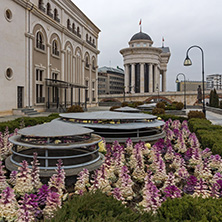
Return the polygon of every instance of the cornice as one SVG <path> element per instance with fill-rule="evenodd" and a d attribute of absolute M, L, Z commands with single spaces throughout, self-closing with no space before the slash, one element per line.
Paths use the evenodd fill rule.
<path fill-rule="evenodd" d="M 130 53 L 130 55 L 132 51 L 135 51 L 136 53 L 141 52 L 158 52 L 156 53 L 161 54 L 162 52 L 162 50 L 158 48 L 154 47 L 128 47 L 130 48 L 125 48 L 120 50 L 120 53 L 123 54 L 124 57 L 124 54 Z"/>

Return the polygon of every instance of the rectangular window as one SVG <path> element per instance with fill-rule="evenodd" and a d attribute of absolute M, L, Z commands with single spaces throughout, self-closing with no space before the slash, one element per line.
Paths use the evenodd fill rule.
<path fill-rule="evenodd" d="M 35 89 L 36 93 L 36 103 L 43 103 L 45 102 L 44 91 L 44 85 L 43 78 L 44 74 L 43 72 L 45 71 L 38 69 L 36 69 L 36 91 Z"/>

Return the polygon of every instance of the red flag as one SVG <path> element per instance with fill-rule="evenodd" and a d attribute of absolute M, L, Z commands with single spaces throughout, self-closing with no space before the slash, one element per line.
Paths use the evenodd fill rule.
<path fill-rule="evenodd" d="M 164 42 L 164 37 L 162 37 L 162 41 Z"/>
<path fill-rule="evenodd" d="M 139 26 L 140 24 L 141 26 L 141 22 L 142 22 L 140 18 Z"/>

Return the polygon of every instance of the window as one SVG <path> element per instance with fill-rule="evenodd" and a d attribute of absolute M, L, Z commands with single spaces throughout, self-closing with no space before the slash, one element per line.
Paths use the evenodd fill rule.
<path fill-rule="evenodd" d="M 89 39 L 90 43 L 91 43 L 92 40 L 91 35 Z"/>
<path fill-rule="evenodd" d="M 12 13 L 10 9 L 7 9 L 5 12 L 5 18 L 8 19 L 6 20 L 10 22 L 12 19 Z"/>
<path fill-rule="evenodd" d="M 88 34 L 86 34 L 86 41 L 88 41 Z"/>
<path fill-rule="evenodd" d="M 44 71 L 39 69 L 36 69 L 36 103 L 44 103 L 45 101 L 44 93 L 44 89 L 43 74 Z"/>
<path fill-rule="evenodd" d="M 95 60 L 93 58 L 92 63 L 92 69 L 95 70 Z"/>
<path fill-rule="evenodd" d="M 51 17 L 52 19 L 53 15 L 51 12 L 51 7 L 50 3 L 47 3 L 47 7 L 46 5 L 47 9 L 47 15 Z"/>
<path fill-rule="evenodd" d="M 70 25 L 70 20 L 68 18 L 67 23 L 67 27 L 70 31 L 71 28 Z"/>
<path fill-rule="evenodd" d="M 36 36 L 36 48 L 43 50 L 45 50 L 45 47 L 43 43 L 43 36 L 41 32 L 39 31 Z"/>
<path fill-rule="evenodd" d="M 56 87 L 54 85 L 52 88 L 52 94 L 53 102 L 56 102 L 58 98 L 58 91 Z M 58 73 L 52 73 L 52 79 L 57 80 L 58 80 Z"/>
<path fill-rule="evenodd" d="M 92 82 L 92 89 L 95 89 L 95 82 Z"/>
<path fill-rule="evenodd" d="M 95 40 L 93 38 L 93 44 L 95 47 Z"/>
<path fill-rule="evenodd" d="M 77 27 L 77 37 L 78 35 L 81 39 L 80 29 L 81 28 Z"/>
<path fill-rule="evenodd" d="M 52 54 L 58 56 L 59 56 L 58 45 L 57 41 L 55 40 L 53 40 L 52 47 Z"/>
<path fill-rule="evenodd" d="M 75 33 L 75 24 L 73 22 L 72 27 L 72 32 Z"/>
<path fill-rule="evenodd" d="M 88 69 L 89 67 L 89 60 L 87 55 L 85 61 L 86 59 L 85 64 L 85 65 Z"/>
<path fill-rule="evenodd" d="M 54 12 L 54 20 L 57 20 L 55 21 L 60 22 L 60 19 L 58 17 L 58 11 L 55 7 Z"/>
<path fill-rule="evenodd" d="M 39 0 L 38 4 L 38 8 L 42 11 L 45 12 L 45 9 L 43 5 L 43 0 Z"/>
<path fill-rule="evenodd" d="M 11 80 L 13 76 L 13 72 L 11 68 L 7 68 L 6 71 L 5 75 L 8 80 Z"/>

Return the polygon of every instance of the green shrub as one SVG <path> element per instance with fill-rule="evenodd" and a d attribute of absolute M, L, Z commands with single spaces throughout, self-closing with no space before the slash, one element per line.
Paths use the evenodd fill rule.
<path fill-rule="evenodd" d="M 201 111 L 189 111 L 188 115 L 188 119 L 195 118 L 205 119 L 204 113 Z"/>
<path fill-rule="evenodd" d="M 204 221 L 202 222 L 209 221 L 222 221 L 222 198 L 216 199 L 211 198 L 205 199 L 201 197 L 197 198 L 193 198 L 192 196 L 187 195 L 181 198 L 169 199 L 162 204 L 162 205 L 159 209 L 157 215 L 158 220 L 156 221 L 166 222 L 164 221 L 168 222 L 193 221 Z"/>
<path fill-rule="evenodd" d="M 182 121 L 187 120 L 187 117 L 179 116 L 168 114 L 158 114 L 158 117 L 161 117 L 162 120 L 166 121 L 170 119 L 173 121 L 175 120 L 179 120 L 180 122 L 184 122 Z"/>
<path fill-rule="evenodd" d="M 156 104 L 156 108 L 166 109 L 165 108 L 165 103 L 161 102 L 159 102 Z"/>
<path fill-rule="evenodd" d="M 49 122 L 54 119 L 59 117 L 59 114 L 57 113 L 53 113 L 55 114 L 51 114 L 47 117 L 21 117 L 11 121 L 3 122 L 0 123 L 0 132 L 4 132 L 6 127 L 8 127 L 10 133 L 13 133 L 16 128 L 21 128 L 21 122 L 23 126 L 23 127 L 32 126 L 39 124 L 46 123 L 44 122 Z"/>
<path fill-rule="evenodd" d="M 152 111 L 153 116 L 154 115 L 165 114 L 165 110 L 162 108 L 154 108 Z"/>
<path fill-rule="evenodd" d="M 129 105 L 129 103 L 127 102 L 122 102 L 121 107 L 124 107 Z"/>
<path fill-rule="evenodd" d="M 120 106 L 113 106 L 111 107 L 110 107 L 109 111 L 113 111 L 118 108 L 120 108 Z"/>
<path fill-rule="evenodd" d="M 196 135 L 201 144 L 202 144 L 203 148 L 205 148 L 207 147 L 211 149 L 213 154 L 217 154 L 222 155 L 222 127 L 218 125 L 213 125 L 209 120 L 203 119 L 195 119 L 193 118 L 188 121 L 189 128 L 191 132 L 195 132 Z"/>
<path fill-rule="evenodd" d="M 140 101 L 136 101 L 138 102 L 133 102 L 129 104 L 128 103 L 129 107 L 136 108 L 140 105 L 143 105 L 144 103 Z"/>
<path fill-rule="evenodd" d="M 71 113 L 80 112 L 84 112 L 83 108 L 81 106 L 77 105 L 73 105 L 67 109 L 67 113 Z"/>
<path fill-rule="evenodd" d="M 50 222 L 61 222 L 65 221 L 69 222 L 73 221 L 78 222 L 105 222 L 124 221 L 122 222 L 148 221 L 146 222 L 153 221 L 152 216 L 146 213 L 142 215 L 138 213 L 133 211 L 129 208 L 124 205 L 119 201 L 110 196 L 109 197 L 102 193 L 98 191 L 95 193 L 90 192 L 86 193 L 82 196 L 75 196 L 71 199 L 64 203 L 61 209 L 57 211 L 55 217 Z"/>
<path fill-rule="evenodd" d="M 181 102 L 177 102 L 179 103 L 176 103 L 176 109 L 178 110 L 182 110 L 184 106 L 185 105 Z"/>

